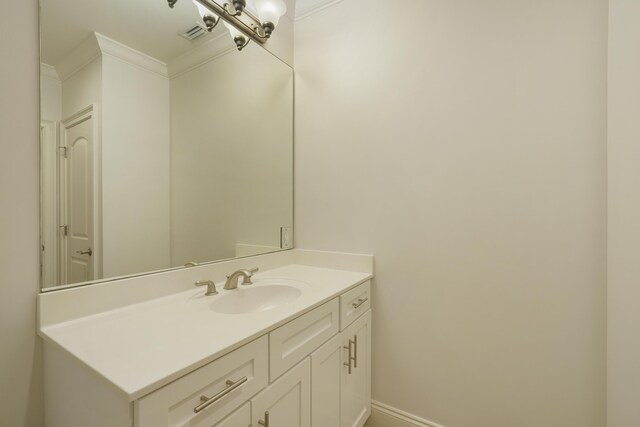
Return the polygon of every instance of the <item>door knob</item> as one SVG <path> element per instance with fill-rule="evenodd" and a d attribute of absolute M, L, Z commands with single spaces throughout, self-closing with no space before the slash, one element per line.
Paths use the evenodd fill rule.
<path fill-rule="evenodd" d="M 90 247 L 88 250 L 84 251 L 76 251 L 76 253 L 83 255 L 87 255 L 92 256 L 92 250 Z"/>

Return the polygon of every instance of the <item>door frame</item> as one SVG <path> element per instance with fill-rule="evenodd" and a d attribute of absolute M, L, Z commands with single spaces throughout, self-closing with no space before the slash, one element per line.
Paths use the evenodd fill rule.
<path fill-rule="evenodd" d="M 97 111 L 97 104 L 91 104 L 61 121 L 60 132 L 60 148 L 67 148 L 67 130 L 89 119 L 93 119 L 93 184 L 93 245 L 92 266 L 94 274 L 93 280 L 101 279 L 103 274 L 102 225 L 102 158 L 101 135 L 101 125 Z M 66 180 L 67 167 L 61 154 L 59 158 L 59 171 L 58 180 L 59 192 L 58 205 L 60 225 L 67 223 L 66 200 L 67 189 Z M 60 239 L 59 250 L 59 284 L 67 285 L 66 259 L 67 255 L 67 239 Z"/>
<path fill-rule="evenodd" d="M 40 274 L 41 286 L 53 286 L 59 284 L 59 275 L 58 271 L 59 261 L 58 247 L 59 243 L 58 213 L 59 147 L 59 122 L 50 120 L 41 120 L 40 125 L 40 253 Z"/>

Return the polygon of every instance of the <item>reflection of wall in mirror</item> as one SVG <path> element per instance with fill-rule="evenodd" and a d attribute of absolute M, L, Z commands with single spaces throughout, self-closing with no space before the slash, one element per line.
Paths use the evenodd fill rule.
<path fill-rule="evenodd" d="M 169 175 L 170 171 L 170 160 L 169 81 L 168 77 L 125 62 L 112 56 L 105 55 L 103 59 L 104 80 L 103 85 L 103 248 L 105 261 L 104 278 L 167 268 L 170 263 Z"/>
<path fill-rule="evenodd" d="M 233 51 L 190 70 L 171 79 L 172 187 L 172 265 L 180 265 L 189 260 L 208 261 L 280 249 L 280 227 L 292 225 L 292 195 L 293 131 L 292 118 L 293 78 L 291 69 L 257 46 L 251 44 L 241 52 Z"/>

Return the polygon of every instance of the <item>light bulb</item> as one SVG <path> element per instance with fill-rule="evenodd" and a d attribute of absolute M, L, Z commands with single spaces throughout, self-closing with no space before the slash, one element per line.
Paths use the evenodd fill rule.
<path fill-rule="evenodd" d="M 273 24 L 273 27 L 277 26 L 280 18 L 286 13 L 287 7 L 284 0 L 254 0 L 254 6 L 257 12 L 259 18 L 264 26 L 265 23 L 269 23 Z"/>
<path fill-rule="evenodd" d="M 212 12 L 207 8 L 200 3 L 195 0 L 192 0 L 193 4 L 198 8 L 198 12 L 210 33 L 217 24 L 219 20 L 219 16 Z"/>
<path fill-rule="evenodd" d="M 229 31 L 232 38 L 238 50 L 242 50 L 248 43 L 247 36 L 240 31 L 232 25 L 225 21 L 222 22 Z"/>

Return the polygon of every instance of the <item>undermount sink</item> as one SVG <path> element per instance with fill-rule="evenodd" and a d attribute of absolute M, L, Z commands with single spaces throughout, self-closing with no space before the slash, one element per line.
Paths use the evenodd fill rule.
<path fill-rule="evenodd" d="M 234 290 L 214 301 L 210 306 L 213 311 L 222 314 L 243 314 L 267 311 L 292 302 L 298 299 L 302 293 L 298 288 L 287 285 L 275 285 L 265 285 L 253 287 L 245 287 Z"/>

